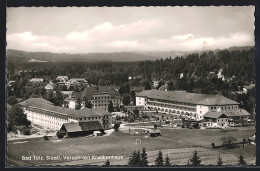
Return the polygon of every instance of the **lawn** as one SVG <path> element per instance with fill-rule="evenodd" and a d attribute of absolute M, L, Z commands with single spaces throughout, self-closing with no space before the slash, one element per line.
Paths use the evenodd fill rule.
<path fill-rule="evenodd" d="M 181 129 L 172 129 L 160 128 L 162 135 L 161 137 L 151 138 L 145 138 L 145 135 L 136 135 L 132 136 L 119 132 L 115 132 L 109 136 L 87 138 L 83 137 L 75 138 L 64 138 L 59 141 L 55 138 L 50 141 L 44 141 L 43 138 L 38 138 L 22 140 L 9 141 L 7 145 L 9 154 L 20 156 L 19 160 L 23 156 L 29 156 L 29 151 L 35 155 L 46 156 L 68 155 L 69 156 L 82 155 L 86 156 L 97 155 L 115 155 L 124 157 L 124 163 L 125 163 L 134 150 L 141 150 L 144 146 L 150 154 L 150 152 L 166 149 L 166 151 L 172 150 L 179 151 L 180 155 L 184 150 L 182 149 L 193 149 L 195 148 L 208 149 L 202 154 L 204 158 L 209 155 L 207 151 L 215 151 L 212 153 L 212 158 L 216 157 L 215 154 L 222 153 L 230 153 L 230 155 L 236 156 L 241 153 L 251 158 L 255 157 L 255 146 L 252 145 L 245 148 L 241 148 L 228 151 L 225 149 L 212 150 L 211 145 L 212 141 L 217 145 L 221 143 L 219 139 L 224 136 L 228 135 L 232 135 L 240 141 L 244 138 L 247 138 L 252 135 L 256 130 L 252 127 L 245 127 L 243 128 L 233 128 L 236 130 L 231 131 L 209 130 Z M 29 164 L 53 164 L 59 162 L 64 162 L 68 160 L 40 161 L 29 161 Z M 189 157 L 192 153 L 191 151 L 185 155 L 182 163 L 186 162 L 187 154 Z M 140 139 L 142 141 L 140 145 L 136 143 L 136 139 Z M 174 156 L 181 158 L 177 153 Z"/>

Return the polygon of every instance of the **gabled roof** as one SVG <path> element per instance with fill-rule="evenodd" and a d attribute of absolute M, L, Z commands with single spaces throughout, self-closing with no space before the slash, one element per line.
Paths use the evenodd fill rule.
<path fill-rule="evenodd" d="M 213 119 L 222 118 L 227 118 L 228 117 L 225 113 L 221 112 L 207 112 L 204 116 L 204 118 L 215 118 Z"/>
<path fill-rule="evenodd" d="M 250 116 L 250 114 L 244 109 L 238 109 L 240 110 L 227 111 L 224 113 L 228 116 L 231 117 L 235 117 L 238 116 L 236 117 L 245 116 Z"/>
<path fill-rule="evenodd" d="M 94 108 L 90 110 L 94 111 L 92 112 L 102 115 L 113 115 L 107 111 L 104 110 L 100 108 Z"/>
<path fill-rule="evenodd" d="M 97 117 L 104 116 L 100 113 L 102 113 L 101 108 L 98 113 L 91 110 L 93 109 L 83 108 L 79 110 L 75 110 L 58 106 L 52 105 L 54 104 L 46 100 L 39 98 L 31 98 L 19 103 L 21 105 L 27 107 L 29 106 L 34 107 L 40 109 L 48 110 L 51 111 L 64 114 L 69 116 L 78 118 L 91 117 Z M 105 112 L 106 111 L 102 112 L 105 113 Z"/>
<path fill-rule="evenodd" d="M 151 90 L 146 90 L 139 93 L 137 93 L 136 97 L 147 97 L 153 99 L 163 100 L 188 103 L 194 104 L 207 105 L 220 105 L 235 104 L 239 104 L 238 102 L 234 101 L 223 96 L 217 95 L 202 94 L 192 93 L 181 92 L 173 91 L 166 91 L 153 89 Z"/>
<path fill-rule="evenodd" d="M 35 104 L 39 104 L 37 103 L 44 104 L 53 104 L 53 103 L 42 98 L 30 98 L 26 100 L 19 103 L 17 103 L 23 106 L 33 106 Z"/>
<path fill-rule="evenodd" d="M 74 132 L 91 131 L 95 131 L 104 129 L 102 125 L 101 126 L 100 122 L 96 121 L 91 121 L 87 122 L 78 122 L 68 123 L 64 123 L 61 128 L 61 129 L 65 128 L 67 132 Z"/>
<path fill-rule="evenodd" d="M 112 98 L 116 97 L 120 97 L 120 93 L 114 88 L 109 86 L 92 86 L 88 87 L 81 92 L 75 92 L 72 96 L 75 98 L 83 98 L 85 97 L 89 99 L 92 98 L 93 94 L 109 94 Z"/>

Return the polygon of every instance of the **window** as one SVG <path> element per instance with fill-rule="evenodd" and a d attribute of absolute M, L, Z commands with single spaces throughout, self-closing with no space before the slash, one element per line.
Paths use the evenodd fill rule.
<path fill-rule="evenodd" d="M 213 109 L 213 107 L 210 108 Z"/>

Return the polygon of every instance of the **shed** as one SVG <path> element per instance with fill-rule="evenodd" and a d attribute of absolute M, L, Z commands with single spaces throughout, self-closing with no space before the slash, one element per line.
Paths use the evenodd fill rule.
<path fill-rule="evenodd" d="M 150 137 L 154 137 L 161 136 L 161 131 L 158 129 L 149 129 L 148 131 L 150 135 Z"/>
<path fill-rule="evenodd" d="M 88 122 L 82 122 L 64 123 L 62 126 L 60 130 L 62 133 L 66 134 L 67 137 L 73 137 L 82 136 L 86 136 L 94 133 L 94 131 L 103 131 L 104 129 L 100 122 L 96 121 L 90 121 Z"/>

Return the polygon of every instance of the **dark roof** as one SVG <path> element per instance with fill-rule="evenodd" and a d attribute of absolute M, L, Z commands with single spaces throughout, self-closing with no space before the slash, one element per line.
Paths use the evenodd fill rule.
<path fill-rule="evenodd" d="M 89 86 L 91 87 L 87 87 L 87 88 L 80 92 L 74 92 L 76 93 L 72 95 L 72 97 L 77 98 L 81 98 L 88 97 L 86 98 L 91 99 L 94 93 L 95 94 L 108 94 L 113 98 L 120 97 L 120 93 L 113 87 L 105 86 Z"/>
<path fill-rule="evenodd" d="M 222 112 L 207 112 L 204 116 L 204 118 L 212 118 L 216 119 L 222 117 L 229 117 L 227 115 Z"/>
<path fill-rule="evenodd" d="M 51 111 L 68 115 L 68 116 L 80 118 L 78 117 L 96 117 L 103 116 L 103 115 L 99 113 L 102 113 L 102 109 L 99 110 L 99 112 L 94 112 L 90 109 L 86 108 L 83 108 L 79 110 L 75 110 L 58 106 L 53 105 L 52 103 L 46 100 L 38 98 L 31 98 L 29 99 L 19 103 L 21 105 L 27 107 L 29 106 L 34 107 Z M 103 113 L 107 112 L 103 110 Z"/>
<path fill-rule="evenodd" d="M 104 110 L 100 108 L 94 108 L 90 110 L 94 111 L 93 112 L 98 114 L 105 115 L 113 115 L 107 111 Z"/>
<path fill-rule="evenodd" d="M 35 104 L 40 104 L 38 103 L 43 104 L 53 104 L 53 103 L 42 98 L 30 98 L 26 100 L 19 103 L 18 104 L 22 106 L 31 106 Z"/>
<path fill-rule="evenodd" d="M 236 117 L 245 116 L 250 116 L 250 114 L 244 109 L 238 109 L 240 110 L 227 111 L 224 113 L 228 116 L 231 117 L 235 117 L 238 116 Z"/>
<path fill-rule="evenodd" d="M 96 121 L 90 121 L 88 122 L 78 122 L 68 123 L 64 123 L 62 127 L 61 126 L 61 130 L 64 126 L 67 132 L 74 132 L 91 131 L 95 131 L 104 129 L 102 125 L 101 126 L 100 122 Z"/>
<path fill-rule="evenodd" d="M 153 89 L 151 90 L 146 90 L 141 92 L 136 95 L 138 97 L 146 97 L 154 99 L 165 100 L 172 101 L 189 103 L 193 104 L 208 105 L 220 105 L 235 104 L 239 104 L 238 102 L 234 101 L 223 96 L 217 95 L 202 94 L 192 93 L 181 92 L 173 91 L 169 91 L 157 90 Z"/>
<path fill-rule="evenodd" d="M 227 117 L 235 117 L 248 116 L 250 115 L 247 111 L 243 109 L 239 109 L 239 110 L 228 111 L 214 112 L 207 112 L 204 116 L 204 118 L 219 118 L 223 115 L 225 115 Z"/>

